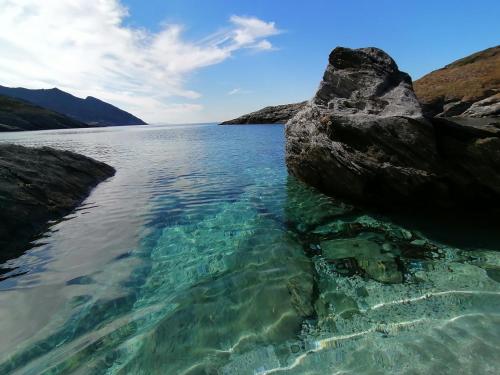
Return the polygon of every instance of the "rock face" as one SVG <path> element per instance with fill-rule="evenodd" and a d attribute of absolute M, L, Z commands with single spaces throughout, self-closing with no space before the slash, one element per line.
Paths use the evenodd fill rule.
<path fill-rule="evenodd" d="M 89 125 L 73 119 L 61 114 L 36 106 L 24 101 L 0 95 L 0 131 L 19 131 L 40 130 L 57 129 L 80 128 L 90 127 Z"/>
<path fill-rule="evenodd" d="M 377 48 L 350 49 L 338 47 L 330 54 L 328 66 L 315 97 L 295 116 L 286 124 L 286 162 L 289 170 L 293 175 L 328 194 L 361 203 L 374 204 L 388 208 L 401 208 L 410 205 L 419 206 L 449 206 L 469 201 L 499 201 L 500 187 L 497 177 L 500 170 L 499 135 L 498 128 L 485 124 L 470 125 L 437 120 L 432 122 L 424 118 L 420 105 L 413 91 L 411 79 L 406 73 L 400 72 L 394 60 L 384 52 Z"/>
<path fill-rule="evenodd" d="M 33 90 L 24 88 L 12 88 L 0 86 L 0 95 L 3 95 L 23 100 L 50 110 L 63 114 L 76 120 L 90 125 L 107 126 L 138 125 L 145 125 L 146 123 L 142 120 L 125 111 L 110 104 L 93 97 L 80 98 L 72 95 L 57 88 Z"/>
<path fill-rule="evenodd" d="M 0 261 L 16 256 L 20 251 L 25 250 L 27 243 L 36 235 L 47 229 L 49 220 L 56 220 L 62 218 L 78 205 L 95 185 L 114 174 L 115 170 L 111 166 L 79 154 L 45 147 L 36 149 L 16 145 L 0 144 L 0 224 Z"/>
<path fill-rule="evenodd" d="M 438 70 L 434 71 L 415 81 L 414 85 L 417 96 L 421 102 L 425 113 L 429 116 L 440 116 L 447 117 L 452 116 L 485 117 L 500 116 L 500 45 L 479 52 L 456 61 Z"/>
<path fill-rule="evenodd" d="M 221 125 L 246 124 L 266 124 L 285 123 L 295 115 L 299 111 L 304 108 L 308 101 L 304 101 L 304 102 L 289 104 L 274 106 L 269 106 L 257 111 L 250 113 L 229 121 L 222 122 Z"/>

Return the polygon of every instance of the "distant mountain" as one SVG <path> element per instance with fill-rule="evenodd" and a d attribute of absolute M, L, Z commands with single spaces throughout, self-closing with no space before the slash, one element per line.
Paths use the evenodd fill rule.
<path fill-rule="evenodd" d="M 68 93 L 56 88 L 50 89 L 42 89 L 34 90 L 23 88 L 12 88 L 0 86 L 0 95 L 8 96 L 24 100 L 34 104 L 68 116 L 72 118 L 90 125 L 109 126 L 132 125 L 146 125 L 144 121 L 112 105 L 90 96 L 84 99 L 76 97 Z"/>
<path fill-rule="evenodd" d="M 0 95 L 0 131 L 44 130 L 53 129 L 80 128 L 90 127 L 89 125 L 61 114 L 52 111 L 21 100 L 6 96 Z"/>
<path fill-rule="evenodd" d="M 414 89 L 427 115 L 483 117 L 500 115 L 500 45 L 476 53 L 456 61 L 428 74 L 414 82 Z"/>
<path fill-rule="evenodd" d="M 221 125 L 246 124 L 266 124 L 285 123 L 306 105 L 307 101 L 303 102 L 273 106 L 269 106 L 262 109 L 242 116 L 235 119 L 222 122 Z"/>

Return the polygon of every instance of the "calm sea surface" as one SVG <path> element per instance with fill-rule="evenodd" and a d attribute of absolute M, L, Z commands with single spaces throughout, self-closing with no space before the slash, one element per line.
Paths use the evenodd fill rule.
<path fill-rule="evenodd" d="M 420 230 L 409 221 L 403 225 L 359 210 L 326 197 L 287 176 L 284 160 L 284 131 L 282 126 L 221 126 L 193 125 L 124 127 L 0 134 L 0 142 L 12 142 L 30 146 L 48 146 L 75 151 L 115 166 L 117 175 L 99 185 L 82 205 L 38 240 L 21 256 L 1 265 L 0 294 L 0 374 L 412 374 L 498 374 L 500 363 L 500 243 L 489 228 L 469 229 L 467 225 L 427 226 L 434 230 Z"/>

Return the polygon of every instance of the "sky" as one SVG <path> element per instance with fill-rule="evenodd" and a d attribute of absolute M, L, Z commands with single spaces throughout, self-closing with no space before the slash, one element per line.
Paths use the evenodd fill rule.
<path fill-rule="evenodd" d="M 455 60 L 480 50 L 500 44 L 500 0 L 422 0 L 418 1 L 384 0 L 208 0 L 0 0 L 0 85 L 15 87 L 48 88 L 56 87 L 81 97 L 94 96 L 118 106 L 151 123 L 180 123 L 213 122 L 232 118 L 266 106 L 307 100 L 314 95 L 327 62 L 328 54 L 337 46 L 356 48 L 372 46 L 382 48 L 394 58 L 401 69 L 416 79 Z"/>

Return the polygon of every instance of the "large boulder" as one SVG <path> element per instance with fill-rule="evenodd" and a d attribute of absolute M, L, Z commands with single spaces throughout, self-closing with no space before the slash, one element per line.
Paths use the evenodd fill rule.
<path fill-rule="evenodd" d="M 468 131 L 466 125 L 451 126 L 449 122 L 441 123 L 429 121 L 424 117 L 419 103 L 414 93 L 410 76 L 400 71 L 392 58 L 380 49 L 374 48 L 351 49 L 339 47 L 332 51 L 323 79 L 316 94 L 306 107 L 286 124 L 286 161 L 288 169 L 293 175 L 328 194 L 358 202 L 381 205 L 390 209 L 410 205 L 438 205 L 448 206 L 458 203 L 463 197 L 489 200 L 497 196 L 497 189 L 488 182 L 484 175 L 478 178 L 472 162 L 484 162 L 486 156 L 477 155 L 480 149 L 488 149 L 488 165 L 481 168 L 490 171 L 500 166 L 500 157 L 490 148 L 499 140 L 477 141 L 486 138 L 498 138 L 498 134 L 493 132 Z M 475 156 L 466 168 L 454 162 L 453 157 L 459 154 L 461 159 L 470 154 Z"/>

